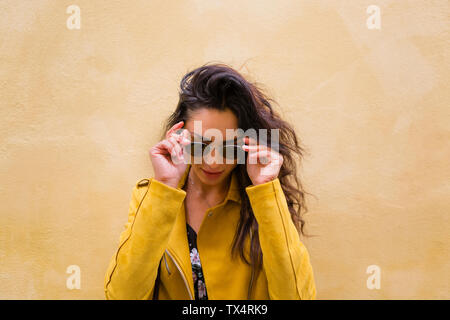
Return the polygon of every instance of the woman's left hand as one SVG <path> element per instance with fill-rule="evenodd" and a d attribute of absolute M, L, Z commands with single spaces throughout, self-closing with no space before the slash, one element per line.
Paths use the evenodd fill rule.
<path fill-rule="evenodd" d="M 244 140 L 243 150 L 248 152 L 247 160 L 246 164 L 247 172 L 253 184 L 256 185 L 271 181 L 278 177 L 279 172 L 283 162 L 283 158 L 282 155 L 269 147 L 261 144 L 257 144 L 256 140 L 250 137 L 245 137 Z"/>

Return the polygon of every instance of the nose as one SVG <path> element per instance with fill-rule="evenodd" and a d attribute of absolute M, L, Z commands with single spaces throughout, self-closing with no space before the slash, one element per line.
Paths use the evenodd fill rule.
<path fill-rule="evenodd" d="M 220 167 L 221 164 L 223 164 L 223 159 L 217 151 L 215 147 L 212 147 L 211 151 L 209 152 L 204 152 L 207 153 L 203 155 L 205 163 L 206 163 L 211 170 L 213 170 L 216 168 Z"/>

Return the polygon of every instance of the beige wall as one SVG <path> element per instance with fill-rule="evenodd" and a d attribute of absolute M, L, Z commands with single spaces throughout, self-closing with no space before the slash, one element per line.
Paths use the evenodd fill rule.
<path fill-rule="evenodd" d="M 449 235 L 450 149 L 449 26 L 450 6 L 448 1 L 355 1 L 268 1 L 177 1 L 4 1 L 0 3 L 0 97 L 0 298 L 49 299 L 103 299 L 103 279 L 107 264 L 117 245 L 127 214 L 132 187 L 139 179 L 153 175 L 147 151 L 157 141 L 162 122 L 176 106 L 179 79 L 188 71 L 208 61 L 224 62 L 238 69 L 252 80 L 262 83 L 279 104 L 278 110 L 293 124 L 309 151 L 301 172 L 305 187 L 316 196 L 309 198 L 308 231 L 318 237 L 303 240 L 310 251 L 320 299 L 449 298 Z M 73 3 L 81 7 L 81 30 L 68 30 L 66 8 Z M 366 285 L 368 265 L 378 265 L 381 271 L 381 289 L 369 290 Z M 77 264 L 81 270 L 81 289 L 68 290 L 66 267 Z M 367 29 L 368 5 L 378 5 L 381 10 L 381 30 Z"/>

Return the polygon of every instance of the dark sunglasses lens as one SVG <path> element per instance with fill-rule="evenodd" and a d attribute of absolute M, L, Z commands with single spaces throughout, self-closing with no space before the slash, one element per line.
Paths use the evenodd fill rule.
<path fill-rule="evenodd" d="M 188 153 L 189 154 L 195 157 L 201 158 L 203 155 L 204 149 L 205 149 L 207 145 L 205 143 L 199 142 L 191 142 L 190 144 L 186 145 L 186 146 Z"/>
<path fill-rule="evenodd" d="M 224 145 L 222 149 L 222 154 L 224 158 L 231 160 L 240 160 L 240 164 L 241 163 L 245 162 L 245 152 L 240 146 L 236 145 Z"/>

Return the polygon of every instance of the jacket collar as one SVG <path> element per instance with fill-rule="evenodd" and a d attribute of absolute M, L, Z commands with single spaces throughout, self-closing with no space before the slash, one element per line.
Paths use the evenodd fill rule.
<path fill-rule="evenodd" d="M 188 282 L 192 296 L 194 292 L 193 288 L 192 269 L 187 235 L 186 222 L 185 203 L 184 200 L 179 211 L 167 245 L 167 249 L 172 256 L 173 256 L 180 268 L 184 278 Z M 241 198 L 239 192 L 237 177 L 235 172 L 232 172 L 232 176 L 229 188 L 226 196 L 222 204 L 224 205 L 230 200 L 241 203 Z M 191 164 L 188 165 L 177 187 L 178 189 L 182 189 L 187 179 Z"/>
<path fill-rule="evenodd" d="M 236 202 L 241 203 L 241 197 L 239 191 L 238 180 L 235 172 L 233 171 L 231 174 L 231 180 L 229 188 L 226 196 L 224 202 L 225 204 L 228 200 L 232 200 Z M 188 164 L 186 169 L 182 177 L 179 182 L 177 187 L 178 189 L 182 189 L 185 184 L 189 172 L 192 164 Z"/>

